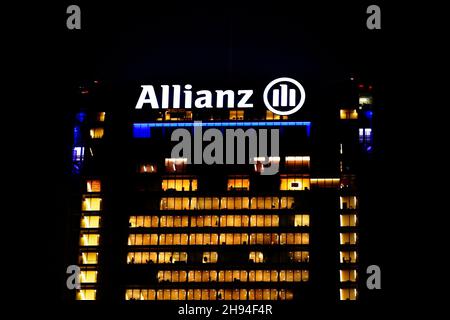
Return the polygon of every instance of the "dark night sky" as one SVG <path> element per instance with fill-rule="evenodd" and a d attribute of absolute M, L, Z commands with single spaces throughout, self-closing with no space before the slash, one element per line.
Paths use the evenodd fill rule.
<path fill-rule="evenodd" d="M 60 222 L 59 209 L 64 207 L 64 200 L 60 200 L 58 186 L 64 185 L 63 168 L 67 160 L 65 155 L 66 137 L 57 133 L 65 132 L 72 91 L 80 81 L 98 79 L 119 85 L 147 81 L 197 81 L 203 83 L 234 83 L 271 80 L 281 76 L 289 76 L 325 87 L 330 86 L 354 72 L 376 85 L 382 93 L 392 78 L 391 73 L 399 56 L 392 47 L 402 41 L 392 31 L 394 24 L 392 11 L 379 1 L 362 1 L 357 4 L 346 1 L 330 1 L 331 4 L 301 1 L 295 6 L 276 1 L 255 6 L 228 4 L 224 7 L 202 6 L 170 4 L 145 6 L 131 3 L 131 1 L 93 5 L 91 1 L 65 1 L 49 9 L 40 29 L 34 30 L 35 38 L 33 44 L 27 43 L 21 54 L 33 56 L 32 68 L 25 71 L 35 80 L 39 93 L 37 100 L 42 107 L 38 109 L 28 106 L 33 124 L 24 134 L 31 134 L 35 140 L 26 154 L 46 154 L 33 162 L 42 169 L 28 187 L 35 191 L 32 196 L 39 203 L 46 199 L 41 191 L 54 190 L 52 212 L 48 214 L 57 218 L 46 223 L 46 227 L 57 229 Z M 65 8 L 71 4 L 79 4 L 82 11 L 82 31 L 67 31 Z M 382 8 L 382 30 L 375 31 L 367 30 L 365 8 L 370 4 L 379 4 Z M 50 252 L 43 254 L 50 265 L 44 272 L 51 278 L 62 271 Z M 47 243 L 59 233 L 57 231 L 44 234 Z M 35 141 L 46 141 L 42 145 Z M 49 292 L 54 288 L 49 284 Z"/>

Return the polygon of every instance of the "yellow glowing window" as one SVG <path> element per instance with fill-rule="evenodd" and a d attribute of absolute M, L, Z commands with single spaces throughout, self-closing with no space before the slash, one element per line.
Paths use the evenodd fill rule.
<path fill-rule="evenodd" d="M 278 168 L 280 161 L 280 157 L 268 157 L 268 159 L 264 157 L 255 157 L 254 159 L 253 157 L 254 165 L 254 171 L 260 173 L 264 172 L 267 168 L 274 166 L 274 167 Z"/>
<path fill-rule="evenodd" d="M 343 227 L 353 227 L 357 225 L 357 216 L 353 214 L 354 215 L 341 215 L 340 218 L 340 226 Z"/>
<path fill-rule="evenodd" d="M 105 121 L 106 113 L 104 112 L 101 112 L 97 113 L 97 119 L 99 122 L 103 122 Z"/>
<path fill-rule="evenodd" d="M 244 110 L 230 110 L 229 113 L 229 120 L 244 120 Z"/>
<path fill-rule="evenodd" d="M 298 227 L 299 226 L 309 226 L 310 224 L 310 216 L 306 214 L 302 214 L 298 215 L 295 215 L 294 222 L 294 226 Z"/>
<path fill-rule="evenodd" d="M 160 282 L 186 282 L 187 280 L 187 273 L 186 271 L 182 271 L 174 270 L 176 271 L 167 270 L 165 271 L 159 271 L 157 274 L 157 281 Z"/>
<path fill-rule="evenodd" d="M 185 172 L 188 160 L 187 158 L 166 158 L 165 160 L 165 164 L 166 172 L 168 172 L 172 173 L 176 172 L 180 173 L 181 172 Z"/>
<path fill-rule="evenodd" d="M 189 244 L 192 245 L 207 245 L 214 244 L 214 245 L 218 244 L 218 234 L 202 234 L 198 233 L 196 234 L 191 234 L 189 239 Z"/>
<path fill-rule="evenodd" d="M 349 289 L 340 289 L 340 300 L 356 300 L 357 298 L 357 290 L 352 288 L 347 288 Z"/>
<path fill-rule="evenodd" d="M 100 216 L 88 216 L 84 215 L 81 219 L 81 228 L 99 228 L 100 222 Z"/>
<path fill-rule="evenodd" d="M 340 261 L 343 263 L 352 263 L 357 262 L 357 255 L 356 251 L 341 251 L 340 254 Z"/>
<path fill-rule="evenodd" d="M 299 177 L 296 178 L 292 177 L 290 178 L 281 178 L 280 190 L 305 190 L 309 189 L 309 179 L 303 179 Z"/>
<path fill-rule="evenodd" d="M 278 234 L 272 233 L 254 233 L 250 234 L 250 244 L 266 244 L 271 245 L 278 244 L 279 240 L 279 238 Z"/>
<path fill-rule="evenodd" d="M 206 198 L 200 197 L 198 198 L 192 198 L 191 201 L 191 205 L 192 209 L 208 210 L 209 209 L 219 209 L 220 207 L 220 199 L 216 197 L 208 197 Z"/>
<path fill-rule="evenodd" d="M 82 210 L 85 211 L 97 211 L 101 210 L 101 208 L 102 198 L 98 198 L 96 197 L 90 198 L 86 197 L 83 199 L 82 206 Z"/>
<path fill-rule="evenodd" d="M 248 216 L 234 215 L 222 215 L 220 218 L 220 226 L 223 227 L 247 227 L 249 223 L 249 218 Z"/>
<path fill-rule="evenodd" d="M 162 182 L 162 190 L 165 191 L 196 191 L 197 189 L 197 179 L 191 179 L 193 178 L 189 179 L 163 179 Z"/>
<path fill-rule="evenodd" d="M 165 120 L 172 121 L 181 121 L 192 120 L 192 111 L 186 110 L 176 109 L 172 109 L 174 110 L 169 110 L 165 112 L 164 117 Z"/>
<path fill-rule="evenodd" d="M 87 192 L 101 192 L 101 181 L 99 180 L 88 180 L 86 183 L 87 188 Z"/>
<path fill-rule="evenodd" d="M 90 129 L 90 137 L 93 139 L 99 139 L 103 138 L 104 132 L 104 128 L 94 128 Z"/>
<path fill-rule="evenodd" d="M 95 246 L 99 245 L 99 241 L 100 235 L 98 234 L 84 234 L 80 236 L 80 246 Z"/>
<path fill-rule="evenodd" d="M 187 256 L 188 258 L 187 252 L 158 252 L 158 263 L 162 264 L 169 263 L 183 262 L 187 262 Z M 150 253 L 150 259 L 153 259 L 152 253 Z M 156 261 L 156 257 L 155 260 L 153 261 Z"/>
<path fill-rule="evenodd" d="M 218 257 L 218 253 L 216 252 L 203 252 L 203 256 L 202 261 L 204 263 L 217 263 Z"/>
<path fill-rule="evenodd" d="M 351 245 L 356 244 L 357 240 L 357 234 L 355 233 L 340 233 L 340 243 L 341 245 L 345 245 L 349 244 Z"/>
<path fill-rule="evenodd" d="M 152 227 L 158 227 L 159 217 L 157 216 L 130 216 L 129 223 L 129 227 L 132 228 L 147 227 L 145 228 Z"/>
<path fill-rule="evenodd" d="M 357 197 L 355 196 L 341 196 L 340 199 L 340 208 L 344 210 L 349 209 L 356 209 L 358 204 L 357 201 Z"/>
<path fill-rule="evenodd" d="M 372 97 L 370 96 L 360 96 L 359 99 L 359 105 L 368 105 L 372 104 Z"/>
<path fill-rule="evenodd" d="M 340 270 L 340 281 L 343 282 L 356 282 L 357 276 L 357 271 L 353 269 L 349 269 L 351 270 Z"/>
<path fill-rule="evenodd" d="M 310 167 L 310 156 L 286 156 L 285 159 L 285 165 L 286 169 L 291 170 L 296 170 L 294 171 L 309 169 Z"/>
<path fill-rule="evenodd" d="M 96 300 L 96 290 L 94 289 L 80 289 L 82 290 L 77 290 L 76 295 L 76 300 Z"/>
<path fill-rule="evenodd" d="M 156 263 L 157 261 L 157 253 L 155 252 L 129 252 L 127 258 L 127 262 L 128 264 L 132 264 L 137 263 L 137 264 L 146 263 Z"/>
<path fill-rule="evenodd" d="M 279 115 L 272 112 L 268 110 L 266 110 L 266 120 L 284 120 L 288 119 L 288 116 L 286 115 Z"/>
<path fill-rule="evenodd" d="M 249 205 L 248 204 L 248 197 L 222 197 L 220 201 L 220 208 L 223 209 L 235 210 L 248 209 Z"/>
<path fill-rule="evenodd" d="M 227 188 L 227 190 L 235 190 L 240 191 L 245 190 L 249 190 L 250 181 L 248 178 L 232 177 L 228 179 Z"/>
<path fill-rule="evenodd" d="M 128 300 L 156 300 L 156 291 L 152 289 L 127 289 L 126 292 L 125 299 Z"/>
<path fill-rule="evenodd" d="M 98 262 L 98 253 L 96 252 L 82 252 L 80 255 L 80 263 L 83 264 L 97 264 Z"/>
<path fill-rule="evenodd" d="M 264 227 L 275 227 L 279 225 L 279 216 L 277 215 L 254 215 L 250 216 L 250 226 L 255 227 L 253 226 Z"/>
<path fill-rule="evenodd" d="M 186 290 L 182 289 L 159 289 L 161 290 L 157 290 L 157 300 L 185 300 L 186 296 Z"/>
<path fill-rule="evenodd" d="M 142 164 L 144 165 L 140 165 L 139 170 L 140 173 L 156 173 L 157 171 L 157 166 L 154 164 Z"/>
<path fill-rule="evenodd" d="M 249 255 L 249 259 L 251 262 L 258 263 L 263 263 L 264 261 L 264 257 L 263 252 L 257 251 L 251 251 Z"/>
<path fill-rule="evenodd" d="M 287 244 L 309 244 L 309 233 L 281 233 L 280 236 L 280 244 L 284 245 Z"/>
<path fill-rule="evenodd" d="M 97 282 L 97 271 L 93 270 L 81 270 L 79 279 L 80 283 L 93 283 Z"/>
<path fill-rule="evenodd" d="M 248 234 L 232 233 L 224 233 L 220 234 L 220 244 L 233 245 L 239 245 L 248 243 Z"/>
<path fill-rule="evenodd" d="M 157 245 L 158 243 L 158 235 L 156 234 L 130 234 L 128 238 L 128 245 Z"/>
<path fill-rule="evenodd" d="M 280 199 L 277 197 L 254 197 L 252 198 L 251 199 L 251 209 L 279 209 L 280 207 Z"/>
<path fill-rule="evenodd" d="M 344 120 L 347 119 L 358 119 L 358 113 L 356 109 L 341 109 L 340 112 L 340 119 Z"/>
<path fill-rule="evenodd" d="M 293 262 L 299 263 L 300 262 L 309 262 L 309 252 L 307 251 L 291 251 L 288 253 L 290 261 Z"/>
<path fill-rule="evenodd" d="M 311 178 L 310 181 L 311 186 L 315 187 L 324 188 L 338 188 L 340 185 L 340 179 L 338 178 Z"/>

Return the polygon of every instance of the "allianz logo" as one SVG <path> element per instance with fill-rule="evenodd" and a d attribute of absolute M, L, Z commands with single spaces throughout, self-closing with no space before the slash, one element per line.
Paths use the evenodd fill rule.
<path fill-rule="evenodd" d="M 219 109 L 226 108 L 253 108 L 254 104 L 252 98 L 254 94 L 254 90 L 249 89 L 233 90 L 229 89 L 225 90 L 202 90 L 194 91 L 192 85 L 188 84 L 184 85 L 174 84 L 176 85 L 162 85 L 157 89 L 152 85 L 141 85 L 142 89 L 138 100 L 134 109 L 143 109 L 144 105 L 149 105 L 153 109 L 177 109 L 181 108 L 188 109 L 196 108 L 201 109 L 205 108 L 208 109 L 215 108 Z M 283 77 L 271 81 L 265 88 L 263 94 L 264 104 L 268 109 L 276 114 L 283 115 L 288 115 L 297 112 L 304 104 L 306 95 L 303 86 L 297 81 L 291 78 Z"/>

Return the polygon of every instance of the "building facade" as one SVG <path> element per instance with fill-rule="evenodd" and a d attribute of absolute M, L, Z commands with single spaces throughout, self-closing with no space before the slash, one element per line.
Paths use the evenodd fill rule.
<path fill-rule="evenodd" d="M 105 84 L 95 82 L 81 87 L 79 109 L 73 113 L 72 157 L 70 166 L 71 188 L 67 224 L 67 241 L 66 264 L 80 266 L 80 289 L 64 291 L 66 301 L 91 300 L 114 302 L 142 300 L 227 300 L 314 301 L 319 299 L 333 301 L 358 301 L 365 282 L 361 277 L 360 238 L 365 230 L 360 224 L 360 193 L 358 175 L 369 169 L 360 167 L 360 162 L 374 151 L 373 130 L 374 108 L 372 86 L 352 80 L 345 100 L 328 108 L 327 121 L 316 120 L 313 109 L 306 117 L 301 111 L 291 116 L 279 116 L 262 107 L 250 109 L 226 108 L 219 110 L 192 109 L 138 110 L 123 106 L 121 101 L 104 101 L 104 96 L 113 94 Z M 269 163 L 257 156 L 253 163 L 237 164 L 215 164 L 197 163 L 190 157 L 173 157 L 171 152 L 176 142 L 171 141 L 172 133 L 180 127 L 189 131 L 217 129 L 225 135 L 228 129 L 279 130 L 279 154 L 269 158 Z M 275 175 L 263 174 L 272 164 L 280 167 Z M 224 157 L 231 150 L 224 148 Z"/>

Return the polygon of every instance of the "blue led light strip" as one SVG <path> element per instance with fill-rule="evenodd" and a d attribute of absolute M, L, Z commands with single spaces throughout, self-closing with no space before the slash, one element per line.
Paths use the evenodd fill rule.
<path fill-rule="evenodd" d="M 259 122 L 251 121 L 237 121 L 215 122 L 199 122 L 162 122 L 140 123 L 133 123 L 133 138 L 150 138 L 150 128 L 162 128 L 185 127 L 193 127 L 197 126 L 208 127 L 272 127 L 295 126 L 306 126 L 308 137 L 310 133 L 311 122 L 307 121 L 257 121 Z"/>

